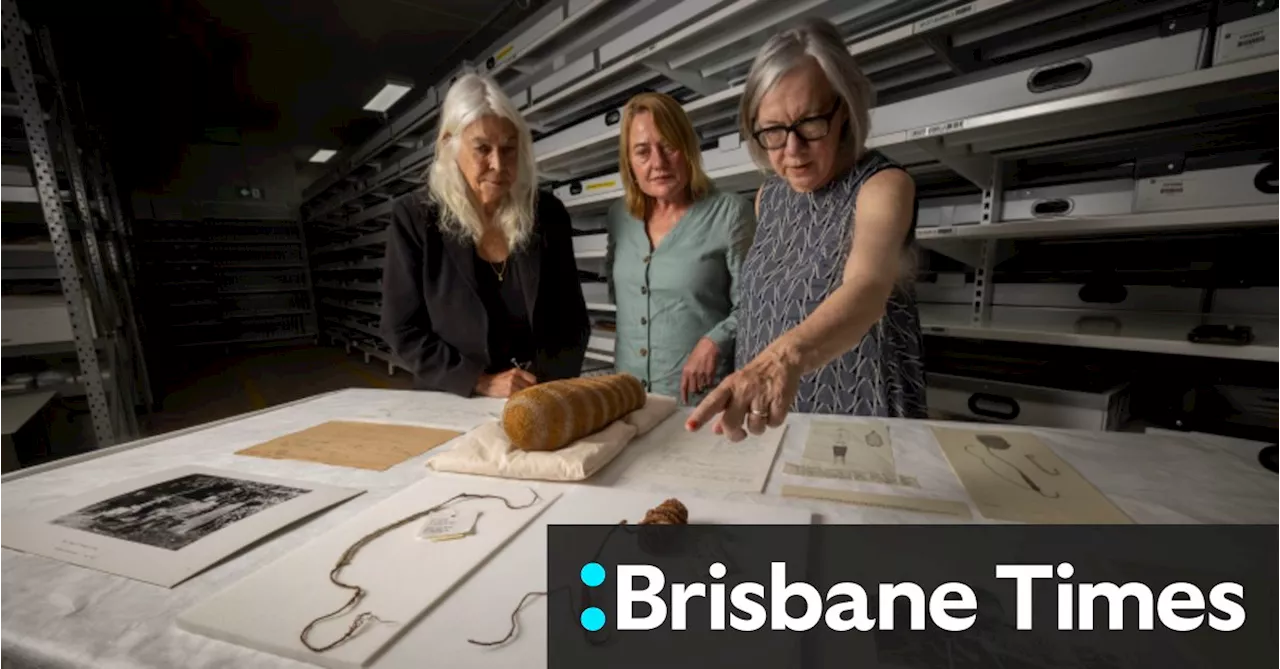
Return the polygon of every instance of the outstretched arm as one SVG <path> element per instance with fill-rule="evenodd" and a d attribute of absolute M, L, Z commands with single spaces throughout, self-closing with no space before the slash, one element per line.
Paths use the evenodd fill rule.
<path fill-rule="evenodd" d="M 745 438 L 744 418 L 751 433 L 761 434 L 767 425 L 777 427 L 784 421 L 798 388 L 800 377 L 817 369 L 857 345 L 875 323 L 885 314 L 886 304 L 903 269 L 903 248 L 915 213 L 915 188 L 911 177 L 900 169 L 881 170 L 862 185 L 856 203 L 856 225 L 841 284 L 804 321 L 779 337 L 747 365 L 724 381 L 696 408 L 687 421 L 687 428 L 695 430 L 715 416 L 721 414 L 714 431 L 725 433 L 734 442 Z"/>
<path fill-rule="evenodd" d="M 914 214 L 915 187 L 911 177 L 904 171 L 893 169 L 879 172 L 863 185 L 857 199 L 857 222 L 850 253 L 844 269 L 842 284 L 836 289 L 801 323 L 775 340 L 762 355 L 771 355 L 798 369 L 802 375 L 815 371 L 857 345 L 873 325 L 883 317 L 887 303 L 903 269 L 903 248 Z"/>

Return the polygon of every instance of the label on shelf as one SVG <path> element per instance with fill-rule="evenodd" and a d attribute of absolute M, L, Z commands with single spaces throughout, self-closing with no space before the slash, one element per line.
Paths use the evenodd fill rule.
<path fill-rule="evenodd" d="M 965 122 L 964 118 L 935 124 L 921 128 L 919 128 L 908 131 L 908 140 L 914 140 L 926 137 L 930 137 L 956 131 L 964 128 Z"/>
<path fill-rule="evenodd" d="M 914 26 L 914 32 L 924 32 L 956 21 L 973 14 L 981 2 L 974 2 L 928 17 L 917 22 Z"/>

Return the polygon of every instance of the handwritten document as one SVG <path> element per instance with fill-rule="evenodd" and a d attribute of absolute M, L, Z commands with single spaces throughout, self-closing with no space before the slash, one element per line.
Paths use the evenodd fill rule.
<path fill-rule="evenodd" d="M 237 452 L 242 455 L 274 459 L 300 460 L 332 465 L 383 471 L 395 465 L 422 454 L 460 435 L 457 431 L 418 426 L 352 421 L 330 421 L 311 428 L 279 437 Z"/>
<path fill-rule="evenodd" d="M 727 492 L 763 492 L 772 464 L 785 432 L 785 427 L 769 430 L 761 436 L 750 435 L 743 441 L 735 443 L 706 429 L 695 433 L 686 432 L 681 421 L 670 421 L 632 445 L 632 453 L 637 453 L 619 479 L 619 483 L 632 484 L 636 483 Z"/>

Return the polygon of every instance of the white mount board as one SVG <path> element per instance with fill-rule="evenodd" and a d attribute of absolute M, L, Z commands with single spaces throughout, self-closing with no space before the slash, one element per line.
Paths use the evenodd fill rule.
<path fill-rule="evenodd" d="M 418 669 L 424 666 L 424 658 L 448 658 L 441 665 L 456 669 L 479 666 L 488 669 L 535 669 L 546 665 L 547 598 L 541 596 L 529 599 L 517 617 L 516 634 L 504 645 L 488 647 L 471 644 L 468 639 L 485 642 L 501 640 L 511 627 L 510 615 L 525 593 L 547 589 L 547 525 L 559 525 L 637 523 L 644 517 L 645 512 L 673 496 L 688 507 L 690 524 L 735 525 L 812 525 L 813 515 L 808 509 L 692 497 L 688 495 L 627 490 L 580 485 L 565 493 L 549 511 L 539 517 L 435 609 L 431 617 L 414 627 L 372 665 L 373 669 Z M 755 665 L 751 663 L 762 658 L 739 658 L 738 666 L 793 666 L 800 659 L 787 648 L 778 649 L 784 661 Z"/>
<path fill-rule="evenodd" d="M 228 557 L 293 524 L 358 495 L 362 490 L 261 476 L 196 466 L 169 469 L 115 482 L 32 511 L 5 515 L 2 544 L 7 548 L 166 587 L 174 587 Z"/>
<path fill-rule="evenodd" d="M 342 525 L 181 614 L 177 623 L 182 629 L 265 652 L 323 666 L 338 668 L 364 667 L 478 567 L 558 498 L 560 492 L 516 482 L 428 477 L 376 505 Z M 371 612 L 384 622 L 369 622 L 344 644 L 323 653 L 315 653 L 301 642 L 300 634 L 312 620 L 340 609 L 354 593 L 330 582 L 328 575 L 348 548 L 373 531 L 441 503 L 460 493 L 500 495 L 516 507 L 531 503 L 535 489 L 540 500 L 524 509 L 508 509 L 501 499 L 475 499 L 452 503 L 449 508 L 480 513 L 474 535 L 459 540 L 434 542 L 416 538 L 425 518 L 402 526 L 365 545 L 338 577 L 342 582 L 364 588 L 368 593 L 342 616 L 331 618 L 313 628 L 309 641 L 316 646 L 328 645 L 342 636 L 360 613 Z M 425 619 L 434 623 L 434 611 Z"/>

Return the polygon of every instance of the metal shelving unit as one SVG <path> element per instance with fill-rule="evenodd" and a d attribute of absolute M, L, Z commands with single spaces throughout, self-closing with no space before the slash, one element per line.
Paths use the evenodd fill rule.
<path fill-rule="evenodd" d="M 757 49 L 770 34 L 803 17 L 820 16 L 834 22 L 877 91 L 868 145 L 904 165 L 916 178 L 921 206 L 917 241 L 925 253 L 918 290 L 931 349 L 985 342 L 1045 345 L 1089 355 L 1118 351 L 1170 356 L 1189 365 L 1217 362 L 1277 363 L 1275 280 L 1177 266 L 1176 249 L 1197 243 L 1240 249 L 1271 244 L 1276 234 L 1275 147 L 1277 69 L 1276 3 L 1237 0 L 1073 1 L 708 0 L 696 2 L 555 2 L 498 43 L 487 63 L 464 63 L 371 142 L 346 152 L 332 174 L 307 190 L 304 209 L 309 226 L 327 239 L 312 263 L 377 264 L 381 232 L 395 199 L 419 185 L 430 158 L 434 114 L 457 71 L 493 71 L 536 130 L 534 148 L 544 187 L 558 195 L 575 219 L 577 258 L 594 318 L 616 316 L 596 278 L 605 275 L 599 218 L 622 194 L 616 161 L 619 106 L 638 90 L 663 90 L 681 101 L 700 134 L 704 166 L 720 189 L 750 194 L 765 176 L 750 160 L 735 123 L 743 80 Z M 1079 248 L 1084 257 L 1139 242 L 1168 255 L 1169 267 L 1122 270 L 1130 296 L 1161 286 L 1181 292 L 1176 305 L 1123 297 L 1111 302 L 1058 297 L 1062 284 L 1077 290 L 1097 283 L 1063 260 L 1061 248 Z M 334 267 L 343 276 L 319 285 L 337 300 L 377 290 L 377 272 Z M 1244 343 L 1193 341 L 1196 325 L 1248 324 L 1251 340 Z M 1270 149 L 1269 154 L 1216 167 L 1201 167 L 1230 153 Z M 592 349 L 588 359 L 611 360 L 607 351 Z M 342 330 L 342 315 L 326 325 Z M 557 21 L 578 21 L 569 32 Z M 1038 274 L 1025 264 L 1044 262 Z"/>
<path fill-rule="evenodd" d="M 318 325 L 306 255 L 306 241 L 299 221 L 282 219 L 235 220 L 212 218 L 198 221 L 146 220 L 139 225 L 139 252 L 146 289 L 143 294 L 149 308 L 145 315 L 156 337 L 156 346 L 190 347 L 258 344 L 306 339 L 318 340 Z"/>
<path fill-rule="evenodd" d="M 3 216 L 5 220 L 3 253 L 5 396 L 54 390 L 74 411 L 82 401 L 91 423 L 91 447 L 104 448 L 138 435 L 138 406 L 150 406 L 152 398 L 130 291 L 134 283 L 131 222 L 124 216 L 102 140 L 91 125 L 76 88 L 60 74 L 50 32 L 26 25 L 12 0 L 3 0 L 4 65 L 8 87 L 4 92 L 5 117 Z M 20 123 L 21 133 L 10 130 Z"/>

